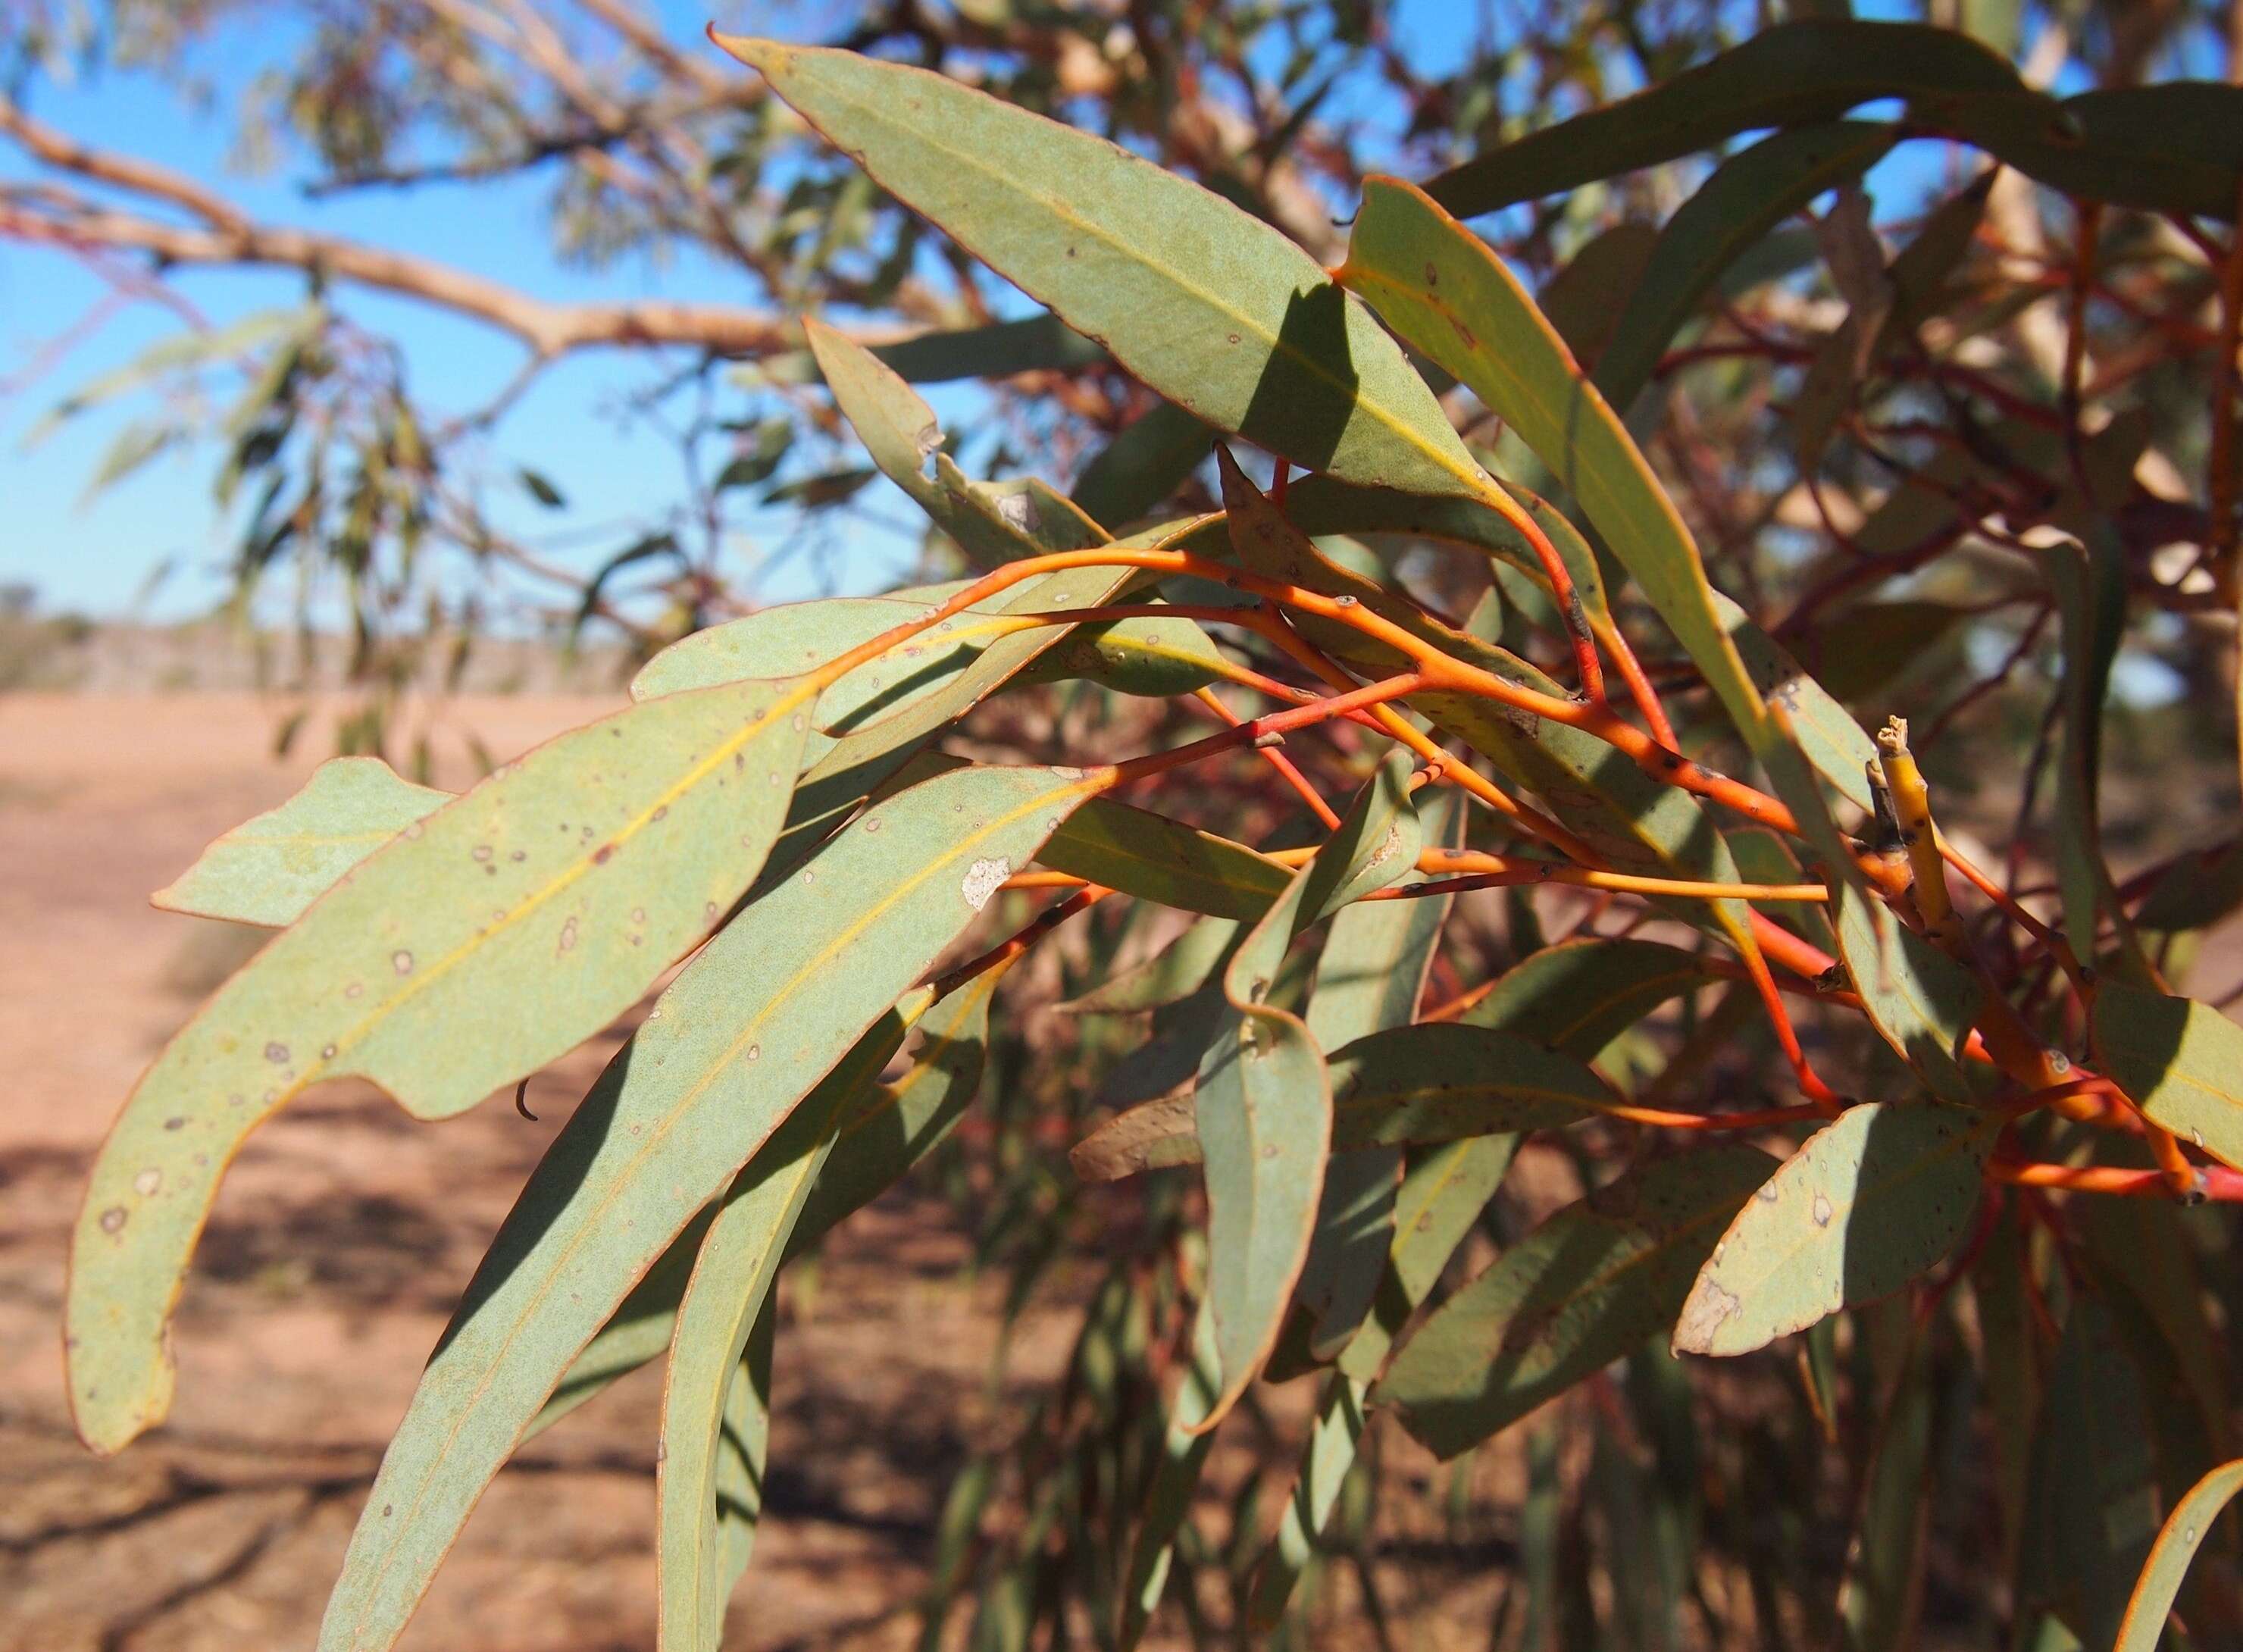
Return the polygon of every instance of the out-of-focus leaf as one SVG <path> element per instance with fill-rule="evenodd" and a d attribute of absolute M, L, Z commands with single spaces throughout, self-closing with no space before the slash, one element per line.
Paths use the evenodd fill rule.
<path fill-rule="evenodd" d="M 1919 1340 L 1903 1367 L 1898 1386 L 1879 1419 L 1856 1526 L 1849 1547 L 1837 1604 L 1847 1652 L 1896 1652 L 1915 1643 L 1921 1608 L 1924 1540 L 1930 1500 L 1933 1435 L 1937 1410 L 1931 1359 Z"/>
<path fill-rule="evenodd" d="M 1681 1311 L 1672 1338 L 1675 1352 L 1730 1355 L 1751 1352 L 1844 1308 L 1877 1300 L 1898 1290 L 1937 1263 L 1966 1230 L 1978 1204 L 1981 1168 L 2004 1121 L 2000 1115 L 1924 1105 L 1867 1104 L 1852 1108 L 1814 1135 L 1748 1202 L 1714 1250 Z"/>
<path fill-rule="evenodd" d="M 2096 992 L 2091 1028 L 2094 1047 L 2105 1071 L 2157 1123 L 2232 1167 L 2243 1166 L 2243 1029 L 2207 1005 L 2105 979 Z"/>
<path fill-rule="evenodd" d="M 2234 222 L 2238 207 L 2238 176 L 2243 172 L 2243 89 L 2208 81 L 2097 90 L 2059 100 L 2024 90 L 2000 95 L 1929 95 L 1911 100 L 1925 121 L 1973 144 L 2044 185 L 2077 198 L 2154 212 L 2190 214 Z"/>
<path fill-rule="evenodd" d="M 1762 705 L 1716 611 L 1695 543 L 1632 438 L 1500 259 L 1425 193 L 1398 180 L 1374 178 L 1368 182 L 1339 279 L 1364 295 L 1403 337 L 1468 385 L 1489 408 L 1505 419 L 1566 488 L 1668 625 L 1757 754 L 1772 738 Z"/>
<path fill-rule="evenodd" d="M 1394 1405 L 1411 1434 L 1445 1460 L 1484 1440 L 1636 1346 L 1671 1320 L 1721 1231 L 1775 1165 L 1755 1148 L 1726 1144 L 1644 1164 L 1551 1217 L 1480 1276 L 1443 1302 L 1403 1345 L 1370 1397 L 1373 1406 Z"/>
<path fill-rule="evenodd" d="M 286 802 L 219 836 L 180 877 L 150 897 L 152 904 L 165 910 L 269 927 L 286 927 L 367 854 L 450 799 L 453 794 L 406 782 L 378 758 L 331 759 Z"/>
<path fill-rule="evenodd" d="M 573 1361 L 676 1234 L 727 1183 L 811 1087 L 919 978 L 1064 816 L 1099 784 L 1072 771 L 977 768 L 938 776 L 872 810 L 720 932 L 670 987 L 552 1144 L 469 1286 L 383 1462 L 322 1627 L 322 1647 L 374 1652 L 393 1643 L 479 1494 Z"/>
<path fill-rule="evenodd" d="M 64 423 L 96 405 L 151 385 L 166 373 L 248 354 L 263 345 L 277 342 L 283 350 L 316 328 L 325 317 L 322 307 L 313 303 L 299 308 L 258 311 L 219 328 L 184 330 L 166 334 L 125 363 L 83 383 L 26 430 L 18 445 L 27 450 L 48 438 Z"/>
<path fill-rule="evenodd" d="M 1644 274 L 1660 236 L 1650 225 L 1631 220 L 1613 226 L 1589 240 L 1538 292 L 1539 307 L 1575 357 L 1586 363 L 1596 363 L 1608 345 Z"/>
<path fill-rule="evenodd" d="M 1146 516 L 1176 492 L 1206 459 L 1217 433 L 1202 419 L 1172 402 L 1162 401 L 1119 431 L 1086 465 L 1070 495 L 1076 504 L 1095 521 L 1120 527 Z"/>
<path fill-rule="evenodd" d="M 2211 927 L 2243 906 L 2243 841 L 2232 840 L 2181 859 L 2157 880 L 2133 914 L 2135 923 L 2142 929 L 2181 933 Z"/>
<path fill-rule="evenodd" d="M 2113 1645 L 2133 1585 L 2151 1550 L 2159 1516 L 2152 1427 L 2141 1377 L 2106 1309 L 2091 1294 L 2074 1299 L 2052 1364 L 2034 1455 L 2018 1588 L 2020 1608 L 2051 1609 L 2085 1647 Z"/>
<path fill-rule="evenodd" d="M 1491 991 L 1459 1018 L 1467 1025 L 1508 1031 L 1587 1060 L 1662 1003 L 1708 984 L 1714 979 L 1691 954 L 1662 943 L 1626 939 L 1583 938 L 1533 952 L 1501 976 Z"/>
<path fill-rule="evenodd" d="M 2015 91 L 2022 83 L 2008 61 L 1963 36 L 1930 25 L 1815 19 L 1781 24 L 1701 64 L 1640 93 L 1499 146 L 1431 180 L 1426 192 L 1449 212 L 1465 219 L 1707 149 L 1745 131 L 1831 121 L 1864 103 L 1943 89 L 1961 92 Z"/>
<path fill-rule="evenodd" d="M 1672 340 L 1734 260 L 1823 192 L 1856 179 L 1889 151 L 1899 134 L 1892 125 L 1835 121 L 1779 131 L 1723 162 L 1661 230 L 1641 278 L 1613 324 L 1610 344 L 1594 361 L 1593 381 L 1609 405 L 1624 415 L 1652 379 Z"/>
<path fill-rule="evenodd" d="M 1226 201 L 1121 149 L 929 72 L 836 51 L 719 36 L 719 44 L 765 75 L 777 92 L 891 192 L 1085 335 L 1101 343 L 1137 378 L 1194 415 L 1303 466 L 1343 478 L 1434 493 L 1472 492 L 1478 473 L 1431 394 L 1391 339 L 1297 245 Z"/>
<path fill-rule="evenodd" d="M 542 745 L 377 848 L 229 981 L 167 1046 L 134 1089 L 94 1166 L 74 1246 L 67 1320 L 75 1416 L 90 1445 L 116 1450 L 166 1411 L 173 1377 L 165 1326 L 224 1168 L 254 1127 L 313 1084 L 342 1075 L 371 1079 L 420 1117 L 448 1116 L 556 1056 L 621 1014 L 730 907 L 760 868 L 786 808 L 814 690 L 800 682 L 743 684 L 635 707 Z"/>
<path fill-rule="evenodd" d="M 1295 1586 L 1315 1553 L 1317 1534 L 1324 1529 L 1354 1462 L 1364 1426 L 1365 1383 L 1337 1371 L 1327 1379 L 1275 1537 L 1261 1558 L 1247 1587 L 1247 1628 L 1256 1635 L 1266 1635 L 1278 1625 Z"/>
<path fill-rule="evenodd" d="M 2197 1552 L 2226 1507 L 2243 1487 L 2243 1460 L 2228 1462 L 2207 1473 L 2174 1507 L 2160 1529 L 2136 1581 L 2117 1634 L 2115 1652 L 2153 1652 L 2161 1644 L 2168 1617 Z"/>
<path fill-rule="evenodd" d="M 1378 1374 L 1397 1338 L 1432 1290 L 1454 1252 L 1493 1196 L 1514 1158 L 1519 1136 L 1503 1135 L 1476 1137 L 1435 1148 L 1417 1159 L 1406 1173 L 1396 1198 L 1395 1237 L 1372 1311 L 1338 1359 L 1340 1372 L 1366 1383 Z"/>
<path fill-rule="evenodd" d="M 1213 1311 L 1203 1304 L 1195 1322 L 1189 1358 L 1169 1413 L 1169 1419 L 1135 1540 L 1122 1596 L 1119 1644 L 1124 1652 L 1135 1648 L 1164 1590 L 1172 1563 L 1176 1534 L 1182 1527 L 1214 1438 L 1209 1422 L 1222 1388 L 1222 1370 Z"/>
<path fill-rule="evenodd" d="M 541 505 L 550 509 L 564 509 L 567 502 L 561 490 L 542 473 L 530 468 L 523 467 L 517 471 L 524 489 Z"/>
<path fill-rule="evenodd" d="M 1240 926 L 1234 920 L 1204 919 L 1192 926 L 1151 958 L 1112 977 L 1088 994 L 1054 1007 L 1064 1012 L 1081 1014 L 1124 1014 L 1155 1010 L 1181 1001 L 1199 988 L 1232 947 Z"/>

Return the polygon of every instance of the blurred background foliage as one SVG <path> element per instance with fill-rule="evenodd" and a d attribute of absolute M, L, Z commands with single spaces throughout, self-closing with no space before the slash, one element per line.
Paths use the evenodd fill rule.
<path fill-rule="evenodd" d="M 178 328 L 122 371 L 73 378 L 67 334 L 10 392 L 49 398 L 56 422 L 120 402 L 132 415 L 90 486 L 185 448 L 209 464 L 240 624 L 346 633 L 363 705 L 341 744 L 401 756 L 397 719 L 496 636 L 619 648 L 627 661 L 763 603 L 773 569 L 811 558 L 835 589 L 864 589 L 862 546 L 902 536 L 926 578 L 973 565 L 878 476 L 825 391 L 793 316 L 821 316 L 938 396 L 950 452 L 975 477 L 1042 477 L 1110 528 L 1215 503 L 1208 434 L 892 199 L 667 9 L 596 0 L 8 0 L 0 60 L 0 241 L 73 260 L 98 286 L 85 327 L 130 305 L 168 307 Z M 2214 927 L 2243 901 L 2235 766 L 2235 212 L 2097 206 L 1987 161 L 1865 68 L 1849 102 L 1757 120 L 1687 155 L 1511 199 L 1475 219 L 1623 408 L 1705 550 L 1712 578 L 1862 718 L 1909 715 L 1950 834 L 2028 895 L 2058 879 L 2054 804 L 2067 691 L 2101 697 L 2102 833 L 2148 952 L 2178 986 L 2224 1006 L 2243 963 Z M 1374 1417 L 1275 1645 L 1409 1644 L 1426 1601 L 1465 1599 L 1496 1646 L 2074 1644 L 2042 1604 L 2071 1590 L 2062 1510 L 2119 1519 L 2109 1460 L 2066 1433 L 2099 1417 L 2122 1445 L 2154 1432 L 2167 1481 L 2233 1428 L 2227 1374 L 2243 1332 L 2243 1257 L 2226 1221 L 2133 1200 L 2065 1212 L 2020 1194 L 1974 1243 L 2006 1263 L 1826 1323 L 1788 1350 L 1686 1375 L 1660 1340 L 1449 1465 Z M 913 61 L 1115 140 L 1211 187 L 1332 262 L 1367 173 L 1427 179 L 1674 76 L 1786 20 L 1846 10 L 1691 0 L 1392 9 L 1369 0 L 901 1 L 847 10 L 719 7 L 717 20 Z M 978 1650 L 1106 1639 L 1148 1500 L 1164 1486 L 1166 1406 L 1187 1363 L 1201 1213 L 1188 1171 L 1085 1188 L 1066 1152 L 1115 1105 L 1158 1093 L 1165 1015 L 1152 1018 L 1000 1015 L 987 1101 L 926 1167 L 1015 1308 L 1058 1298 L 1081 1311 L 1063 1379 L 957 1477 L 938 1538 L 926 1644 L 961 1635 Z M 489 275 L 472 246 L 450 264 L 246 213 L 225 177 L 191 177 L 42 116 L 57 79 L 130 74 L 190 105 L 209 96 L 208 64 L 253 34 L 269 63 L 226 118 L 241 168 L 295 179 L 307 198 L 465 191 L 533 179 L 547 203 L 542 260 L 593 270 L 693 265 L 730 279 L 724 301 L 557 302 Z M 1948 0 L 1878 13 L 1959 30 L 2064 96 L 2243 76 L 2243 8 L 2194 0 Z M 1241 1635 L 1314 1400 L 1303 1382 L 1290 1411 L 1253 1398 L 1222 1433 L 1178 1535 L 1162 1631 L 1210 1643 Z M 510 431 L 508 415 L 542 374 L 583 352 L 613 362 L 625 416 L 674 448 L 679 482 L 664 509 L 626 525 L 576 523 L 572 484 Z M 1604 1049 L 1599 1069 L 1649 1102 L 1768 1096 L 1781 1064 L 1742 988 L 1696 994 Z M 1629 932 L 1640 915 L 1554 890 L 1461 903 L 1427 1000 L 1444 1003 L 1566 936 Z M 1008 755 L 1145 747 L 1184 713 L 1076 684 L 1005 698 L 953 746 Z M 510 337 L 519 364 L 468 403 L 430 405 L 362 300 L 401 294 Z M 1004 990 L 1023 1005 L 1067 999 L 1169 940 L 1175 918 L 1115 901 L 1023 963 Z M 1550 1146 L 1524 1154 L 1451 1264 L 1461 1278 L 1580 1191 L 1585 1162 Z M 2089 518 L 2098 671 L 2066 688 L 2065 592 L 2040 572 L 2046 529 Z M 1391 535 L 1349 554 L 1458 617 L 1482 598 L 1488 569 Z M 295 302 L 212 326 L 178 290 L 185 273 L 238 265 L 295 272 Z M 1630 333 L 1647 270 L 1687 237 L 1700 259 L 1668 331 Z M 1501 575 L 1505 644 L 1555 666 L 1564 644 L 1538 590 Z M 2125 1271 L 2120 1311 L 2041 1359 L 2069 1293 Z M 1450 409 L 1508 475 L 1535 483 L 1532 458 L 1459 391 Z M 2231 1534 L 2199 1568 L 2197 1611 L 2237 1631 Z M 1337 795 L 1376 755 L 1347 728 L 1300 759 Z M 1275 783 L 1209 824 L 1260 842 L 1292 811 Z M 1761 131 L 1852 112 L 1829 154 L 1768 153 Z M 1652 656 L 1652 677 L 1681 704 L 1703 699 L 1685 662 Z M 2047 959 L 1997 961 L 2029 1002 L 2051 990 Z M 2020 1384 L 2046 1405 L 1977 1403 Z"/>

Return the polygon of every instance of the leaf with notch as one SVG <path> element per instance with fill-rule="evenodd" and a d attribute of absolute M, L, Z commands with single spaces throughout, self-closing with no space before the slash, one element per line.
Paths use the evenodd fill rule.
<path fill-rule="evenodd" d="M 161 1053 L 129 1098 L 93 1169 L 76 1239 L 66 1317 L 74 1414 L 90 1446 L 113 1452 L 165 1413 L 173 1381 L 165 1325 L 224 1168 L 254 1127 L 314 1083 L 341 1075 L 371 1079 L 420 1117 L 446 1117 L 554 1058 L 619 1015 L 735 901 L 763 864 L 786 808 L 815 689 L 796 682 L 750 682 L 637 706 L 542 745 L 377 848 L 229 981 Z"/>

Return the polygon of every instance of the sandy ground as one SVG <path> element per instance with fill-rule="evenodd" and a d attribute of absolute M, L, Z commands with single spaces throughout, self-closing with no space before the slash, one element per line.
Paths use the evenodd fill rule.
<path fill-rule="evenodd" d="M 246 695 L 0 697 L 0 1055 L 11 1086 L 0 1123 L 0 1648 L 46 1651 L 307 1648 L 370 1475 L 454 1298 L 524 1177 L 620 1035 L 613 1030 L 535 1082 L 533 1124 L 502 1102 L 436 1127 L 415 1124 L 369 1089 L 331 1085 L 260 1132 L 228 1179 L 178 1318 L 179 1395 L 171 1423 L 110 1462 L 84 1453 L 67 1426 L 57 1329 L 68 1229 L 88 1157 L 139 1070 L 198 1000 L 244 954 L 237 933 L 153 911 L 144 897 L 184 868 L 207 839 L 290 793 L 330 745 L 330 726 L 314 718 L 284 761 L 271 754 L 278 705 Z M 948 1474 L 994 1406 L 985 1383 L 995 1321 L 990 1301 L 957 1280 L 958 1242 L 903 1199 L 853 1223 L 829 1257 L 814 1308 L 789 1327 L 778 1361 L 771 1508 L 726 1644 L 764 1649 L 910 1645 L 928 1534 Z M 416 1649 L 639 1649 L 653 1642 L 652 1466 L 659 1394 L 650 1370 L 535 1441 L 484 1500 L 404 1644 Z M 468 699 L 450 715 L 505 754 L 613 707 L 614 700 L 557 698 Z"/>

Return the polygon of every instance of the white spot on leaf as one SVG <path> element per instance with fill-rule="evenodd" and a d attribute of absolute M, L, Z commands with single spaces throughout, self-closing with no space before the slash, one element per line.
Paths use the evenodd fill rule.
<path fill-rule="evenodd" d="M 961 885 L 961 892 L 968 906 L 977 913 L 984 908 L 987 902 L 1010 875 L 1011 870 L 1008 860 L 1003 858 L 983 858 L 976 860 L 969 866 Z"/>

